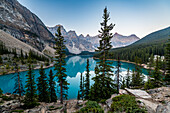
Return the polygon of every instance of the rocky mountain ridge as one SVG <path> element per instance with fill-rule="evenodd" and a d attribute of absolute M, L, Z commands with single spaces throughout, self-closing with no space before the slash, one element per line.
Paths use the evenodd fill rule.
<path fill-rule="evenodd" d="M 54 36 L 48 30 L 44 24 L 38 17 L 25 7 L 20 4 L 17 0 L 0 0 L 0 29 L 10 34 L 14 37 L 24 42 L 41 51 L 44 49 L 46 43 L 49 44 L 53 41 Z"/>
<path fill-rule="evenodd" d="M 62 25 L 57 25 L 53 27 L 47 27 L 50 32 L 55 36 L 55 33 L 57 33 L 57 30 L 59 26 L 61 27 L 61 32 L 64 37 L 66 41 L 66 44 L 65 42 L 67 49 L 68 47 L 69 52 L 76 54 L 78 54 L 82 52 L 82 51 L 86 51 L 93 52 L 96 50 L 99 45 L 99 40 L 98 35 L 94 36 L 90 36 L 88 33 L 86 36 L 82 35 L 82 34 L 78 36 L 75 31 L 70 30 L 70 32 L 69 30 L 68 33 Z M 135 35 L 133 34 L 129 36 L 124 36 L 117 33 L 116 32 L 113 36 L 112 40 L 111 40 L 113 48 L 121 47 L 129 45 L 135 42 L 140 39 L 141 38 L 139 38 Z"/>

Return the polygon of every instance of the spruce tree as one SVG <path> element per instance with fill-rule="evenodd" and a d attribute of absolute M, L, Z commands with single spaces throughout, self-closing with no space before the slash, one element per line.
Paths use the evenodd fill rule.
<path fill-rule="evenodd" d="M 49 95 L 50 99 L 50 102 L 56 102 L 57 100 L 56 92 L 55 87 L 56 83 L 55 83 L 53 74 L 52 70 L 50 70 L 49 77 L 49 93 L 50 97 Z"/>
<path fill-rule="evenodd" d="M 84 91 L 83 86 L 83 77 L 81 72 L 80 79 L 80 92 L 79 90 L 80 95 L 80 99 L 84 100 L 83 99 L 83 89 Z"/>
<path fill-rule="evenodd" d="M 116 74 L 117 84 L 117 94 L 119 94 L 119 90 L 120 86 L 119 88 L 120 82 L 119 84 L 120 80 L 120 71 L 121 65 L 119 55 L 118 57 L 117 64 L 116 68 L 117 68 Z"/>
<path fill-rule="evenodd" d="M 62 105 L 63 103 L 63 99 L 67 99 L 68 93 L 68 85 L 69 85 L 66 79 L 67 75 L 66 74 L 66 67 L 65 69 L 66 61 L 65 63 L 66 52 L 65 50 L 66 48 L 64 44 L 65 41 L 64 38 L 61 33 L 60 27 L 59 26 L 57 30 L 58 34 L 57 32 L 55 40 L 56 41 L 56 45 L 55 49 L 56 51 L 56 55 L 55 60 L 56 62 L 54 66 L 55 66 L 55 70 L 57 70 L 56 77 L 58 78 L 58 82 L 60 87 L 60 101 Z"/>
<path fill-rule="evenodd" d="M 123 78 L 122 82 L 121 89 L 125 89 L 126 85 L 125 83 L 125 79 Z"/>
<path fill-rule="evenodd" d="M 25 104 L 24 104 L 26 108 L 31 108 L 37 105 L 36 92 L 36 87 L 34 77 L 35 76 L 33 72 L 33 70 L 31 64 L 29 64 L 28 66 L 29 68 L 27 76 L 26 74 L 27 78 L 27 79 L 25 87 L 26 88 L 26 92 L 25 96 L 24 101 Z"/>
<path fill-rule="evenodd" d="M 128 68 L 126 78 L 126 87 L 129 88 L 130 86 L 130 78 L 131 80 L 130 75 L 129 66 Z"/>
<path fill-rule="evenodd" d="M 38 82 L 37 86 L 38 92 L 38 100 L 41 102 L 49 102 L 49 94 L 48 90 L 49 86 L 47 82 L 47 78 L 44 71 L 43 66 L 42 64 L 41 67 L 39 71 L 40 76 L 39 76 L 37 80 Z"/>
<path fill-rule="evenodd" d="M 80 91 L 78 91 L 77 100 L 80 100 L 81 95 L 80 97 Z"/>
<path fill-rule="evenodd" d="M 153 54 L 152 54 L 149 59 L 148 68 L 149 68 L 148 71 L 149 76 L 151 76 L 152 72 L 151 74 L 152 68 L 154 65 L 154 58 Z"/>
<path fill-rule="evenodd" d="M 25 92 L 24 89 L 21 78 L 20 77 L 19 70 L 18 72 L 19 68 L 18 65 L 15 61 L 15 72 L 17 73 L 17 77 L 16 75 L 15 79 L 14 92 L 12 93 L 19 94 L 19 97 L 21 97 L 24 93 Z M 19 99 L 20 101 L 20 98 Z"/>
<path fill-rule="evenodd" d="M 135 80 L 136 82 L 135 78 L 136 79 L 134 68 L 132 71 L 132 80 L 130 85 L 133 87 L 135 86 Z"/>
<path fill-rule="evenodd" d="M 135 59 L 136 64 L 135 65 L 135 80 L 134 85 L 137 86 L 142 86 L 144 83 L 143 78 L 145 77 L 142 75 L 141 64 L 141 59 L 137 57 Z"/>
<path fill-rule="evenodd" d="M 82 93 L 82 98 L 84 101 L 84 97 L 85 87 L 85 80 L 83 75 L 82 87 L 83 88 Z"/>
<path fill-rule="evenodd" d="M 161 86 L 162 82 L 161 84 L 161 78 L 162 80 L 161 75 L 161 74 L 159 66 L 159 60 L 158 55 L 155 62 L 155 66 L 153 71 L 152 76 L 154 78 L 153 83 L 154 81 L 154 87 L 158 87 Z"/>
<path fill-rule="evenodd" d="M 87 99 L 88 101 L 89 97 L 90 85 L 90 81 L 89 76 L 90 78 L 90 74 L 89 71 L 90 73 L 89 68 L 89 59 L 87 59 L 86 72 L 85 86 L 85 90 L 84 93 L 85 99 Z"/>
<path fill-rule="evenodd" d="M 96 64 L 95 71 L 95 77 L 92 78 L 93 81 L 94 79 L 94 84 L 92 86 L 90 90 L 90 94 L 89 99 L 95 101 L 99 102 L 101 99 L 102 98 L 100 93 L 102 93 L 98 90 L 103 86 L 101 86 L 102 84 L 102 80 L 100 78 L 99 74 L 100 70 L 99 72 L 99 68 Z"/>
<path fill-rule="evenodd" d="M 166 60 L 166 71 L 165 80 L 166 84 L 170 85 L 170 38 L 167 44 L 166 51 L 166 58 L 165 56 Z"/>
<path fill-rule="evenodd" d="M 0 64 L 4 63 L 2 61 L 2 57 L 0 55 Z"/>
<path fill-rule="evenodd" d="M 107 12 L 107 8 L 104 9 L 103 19 L 104 19 L 102 23 L 101 24 L 101 30 L 99 30 L 100 35 L 99 36 L 100 41 L 99 42 L 99 46 L 96 51 L 99 52 L 99 62 L 98 60 L 97 64 L 99 67 L 99 73 L 100 83 L 99 83 L 101 87 L 95 91 L 100 92 L 100 95 L 96 95 L 96 98 L 98 98 L 100 97 L 104 99 L 110 98 L 111 94 L 113 94 L 115 90 L 114 91 L 115 85 L 113 83 L 113 79 L 110 77 L 113 76 L 113 72 L 112 70 L 113 66 L 111 66 L 112 62 L 108 61 L 107 62 L 106 56 L 107 56 L 109 51 L 112 47 L 111 42 L 111 38 L 113 37 L 112 33 L 109 32 L 113 29 L 114 25 L 110 24 L 108 26 L 108 21 L 110 20 L 108 10 Z M 92 88 L 91 90 L 93 90 Z"/>

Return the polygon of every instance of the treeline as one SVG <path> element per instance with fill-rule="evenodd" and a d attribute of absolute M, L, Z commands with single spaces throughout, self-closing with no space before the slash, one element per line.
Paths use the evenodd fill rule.
<path fill-rule="evenodd" d="M 166 43 L 161 43 L 163 44 L 156 44 L 158 45 L 152 44 L 154 45 L 150 44 L 152 45 L 145 44 L 129 47 L 118 48 L 116 49 L 110 50 L 107 56 L 106 55 L 107 59 L 117 59 L 119 55 L 120 60 L 124 60 L 128 61 L 135 62 L 135 57 L 139 57 L 140 58 L 142 63 L 146 63 L 150 60 L 148 60 L 151 55 L 154 54 L 152 55 L 157 55 L 164 56 L 165 54 L 166 47 Z M 99 57 L 99 54 L 95 54 L 94 57 Z"/>
<path fill-rule="evenodd" d="M 41 61 L 48 61 L 50 60 L 46 57 L 42 55 L 39 55 L 38 52 L 36 54 L 34 51 L 30 50 L 28 54 L 29 56 L 28 57 L 32 59 L 35 59 Z M 26 56 L 27 58 L 27 53 Z"/>
<path fill-rule="evenodd" d="M 23 60 L 23 58 L 27 59 L 28 58 L 35 59 L 41 61 L 48 61 L 50 60 L 46 57 L 42 55 L 38 55 L 40 54 L 37 52 L 33 52 L 35 51 L 30 50 L 28 54 L 26 53 L 24 54 L 22 50 L 22 48 L 20 52 L 21 53 L 17 53 L 16 48 L 14 48 L 10 49 L 6 47 L 4 43 L 0 41 L 0 55 L 7 54 L 13 54 L 14 56 L 14 58 L 22 58 Z"/>
<path fill-rule="evenodd" d="M 0 55 L 7 54 L 11 53 L 5 45 L 5 44 L 0 41 Z"/>

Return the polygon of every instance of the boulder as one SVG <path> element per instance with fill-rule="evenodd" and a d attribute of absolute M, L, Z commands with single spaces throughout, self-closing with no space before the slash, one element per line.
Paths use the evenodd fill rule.
<path fill-rule="evenodd" d="M 131 94 L 135 96 L 136 97 L 146 99 L 151 99 L 152 98 L 146 91 L 138 89 L 131 89 L 125 88 L 126 91 Z"/>
<path fill-rule="evenodd" d="M 170 102 L 169 102 L 165 105 L 158 105 L 158 107 L 156 109 L 156 113 L 170 113 Z"/>

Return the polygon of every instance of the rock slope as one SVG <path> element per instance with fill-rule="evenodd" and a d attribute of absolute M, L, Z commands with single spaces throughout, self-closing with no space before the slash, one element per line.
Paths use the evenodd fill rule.
<path fill-rule="evenodd" d="M 44 55 L 44 54 L 34 48 L 27 44 L 15 38 L 9 34 L 1 30 L 0 31 L 0 41 L 2 41 L 6 46 L 7 47 L 10 49 L 16 48 L 16 51 L 19 55 L 22 48 L 23 52 L 23 53 L 27 53 L 31 50 L 39 54 L 40 55 Z"/>
<path fill-rule="evenodd" d="M 39 50 L 43 50 L 44 46 L 44 43 L 49 43 L 49 45 L 52 41 L 53 36 L 48 30 L 41 20 L 38 17 L 25 7 L 20 4 L 17 0 L 0 0 L 0 29 L 1 29 L 10 34 L 14 37 L 29 44 L 30 45 Z"/>

